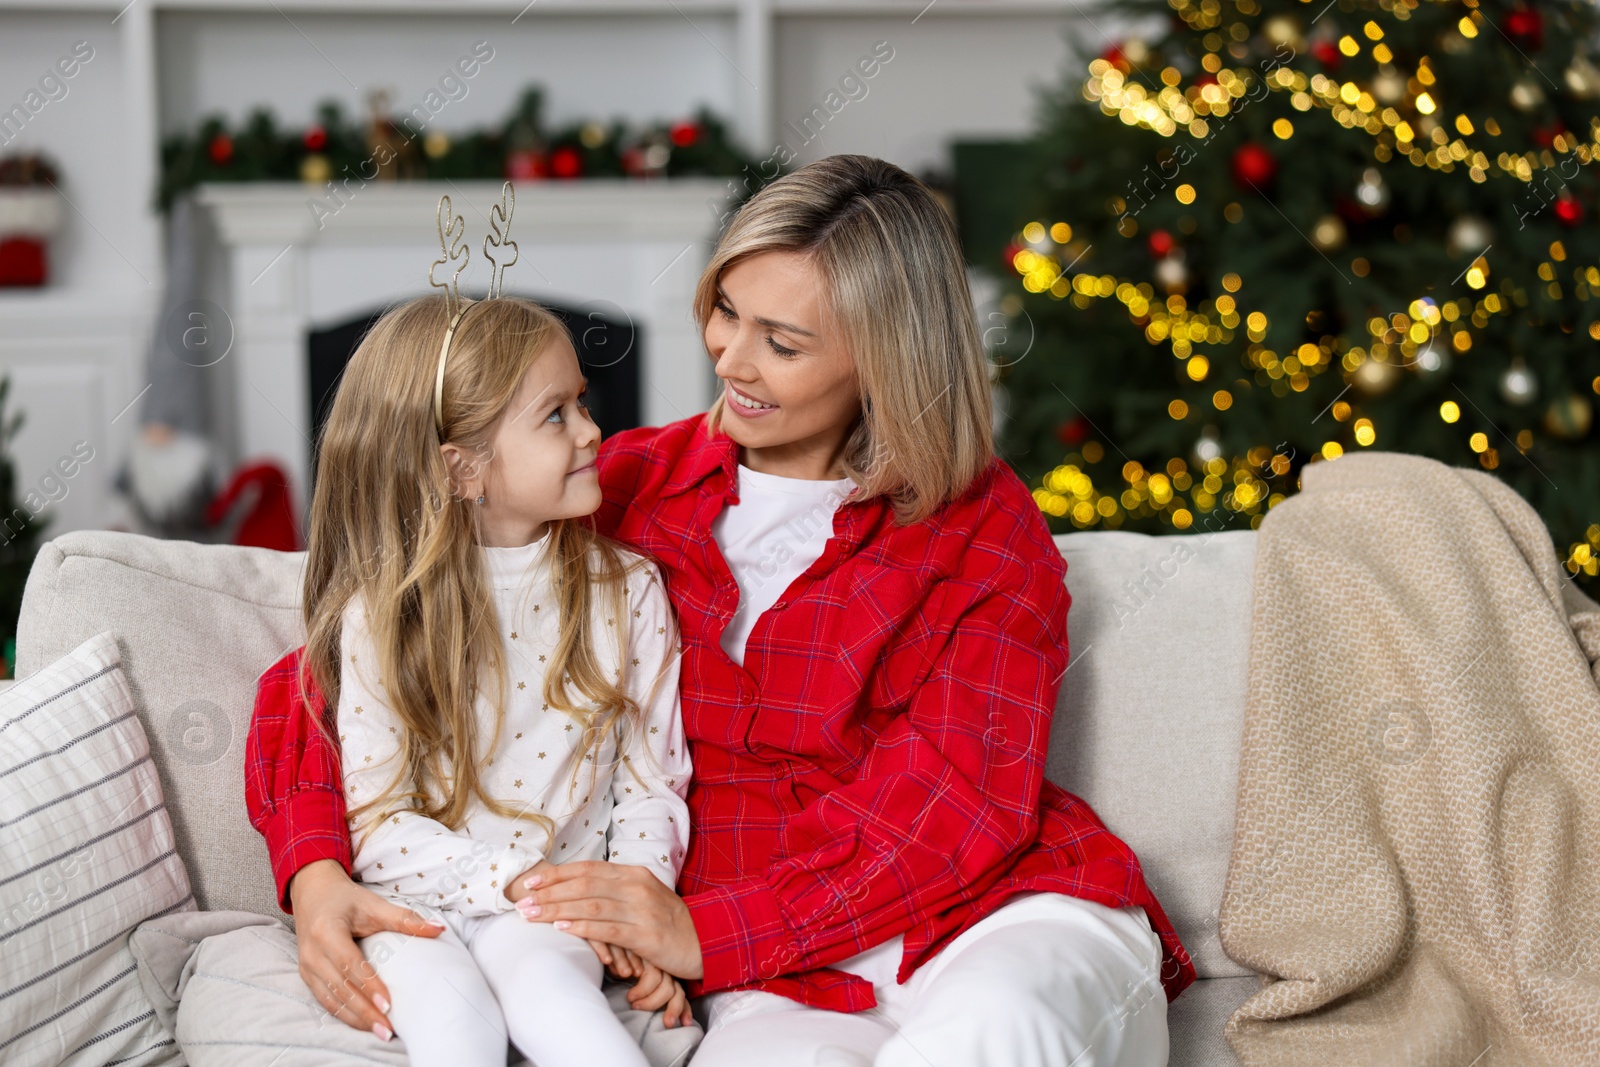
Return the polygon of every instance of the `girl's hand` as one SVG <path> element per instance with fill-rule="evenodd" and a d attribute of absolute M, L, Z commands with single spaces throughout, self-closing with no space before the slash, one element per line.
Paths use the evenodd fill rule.
<path fill-rule="evenodd" d="M 387 930 L 420 937 L 436 937 L 445 929 L 353 882 L 338 861 L 320 859 L 301 868 L 290 880 L 289 890 L 295 921 L 300 976 L 320 1004 L 331 1014 L 353 1028 L 369 1031 L 386 1041 L 393 1033 L 386 1015 L 390 1005 L 386 987 L 356 945 L 355 939 Z"/>
<path fill-rule="evenodd" d="M 586 939 L 600 960 L 614 977 L 621 979 L 637 977 L 643 973 L 644 962 L 632 951 L 592 939 Z"/>
<path fill-rule="evenodd" d="M 647 961 L 643 963 L 643 971 L 638 981 L 627 995 L 631 1007 L 642 1010 L 653 1011 L 664 1009 L 664 1023 L 669 1028 L 689 1025 L 693 1020 L 682 986 L 673 976 Z"/>
<path fill-rule="evenodd" d="M 534 881 L 531 894 L 520 902 L 519 909 L 531 921 L 552 922 L 578 936 L 625 948 L 676 976 L 696 980 L 704 974 L 699 938 L 685 902 L 644 867 L 601 861 L 572 861 L 515 880 L 520 890 L 528 880 Z"/>

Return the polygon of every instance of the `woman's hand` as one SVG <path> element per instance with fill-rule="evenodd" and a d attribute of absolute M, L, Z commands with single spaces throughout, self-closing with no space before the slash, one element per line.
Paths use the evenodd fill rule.
<path fill-rule="evenodd" d="M 364 957 L 354 939 L 387 930 L 419 937 L 437 937 L 445 928 L 354 883 L 339 862 L 325 859 L 312 862 L 299 870 L 290 881 L 289 892 L 295 917 L 300 975 L 319 1003 L 331 1014 L 353 1028 L 370 1031 L 385 1041 L 394 1036 L 386 1015 L 390 1005 L 387 988 Z"/>
<path fill-rule="evenodd" d="M 573 861 L 517 881 L 531 883 L 532 892 L 517 905 L 530 921 L 551 922 L 575 935 L 633 951 L 669 974 L 688 979 L 702 978 L 704 972 L 699 939 L 686 904 L 649 871 L 639 866 L 599 861 Z"/>
<path fill-rule="evenodd" d="M 517 904 L 531 892 L 526 885 L 528 877 L 535 874 L 543 874 L 555 869 L 556 865 L 545 859 L 541 860 L 507 882 L 503 890 L 504 897 L 512 903 Z M 602 956 L 602 962 L 609 962 Z"/>

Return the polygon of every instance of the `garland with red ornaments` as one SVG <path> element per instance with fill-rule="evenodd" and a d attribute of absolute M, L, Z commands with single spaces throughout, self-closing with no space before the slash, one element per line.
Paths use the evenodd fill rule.
<path fill-rule="evenodd" d="M 364 125 L 347 117 L 337 103 L 322 104 L 315 124 L 299 130 L 281 129 L 269 109 L 258 108 L 238 127 L 219 115 L 205 119 L 196 129 L 167 139 L 162 146 L 161 207 L 166 210 L 177 196 L 203 182 L 300 180 L 320 186 L 330 182 L 377 180 L 510 179 L 514 181 L 563 180 L 604 177 L 734 176 L 758 164 L 732 140 L 725 122 L 707 109 L 677 121 L 637 125 L 584 121 L 549 127 L 543 119 L 543 90 L 530 85 L 502 126 L 452 134 L 391 119 L 384 93 L 370 97 L 371 116 Z"/>

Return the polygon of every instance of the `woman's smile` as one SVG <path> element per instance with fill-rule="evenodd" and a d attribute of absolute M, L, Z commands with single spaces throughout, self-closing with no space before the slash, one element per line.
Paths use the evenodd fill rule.
<path fill-rule="evenodd" d="M 727 396 L 728 406 L 742 416 L 749 418 L 758 418 L 778 409 L 778 405 L 762 402 L 738 390 L 729 382 L 727 386 Z"/>

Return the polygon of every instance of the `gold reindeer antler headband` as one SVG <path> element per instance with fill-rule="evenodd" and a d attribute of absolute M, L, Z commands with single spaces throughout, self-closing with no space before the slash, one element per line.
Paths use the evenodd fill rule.
<path fill-rule="evenodd" d="M 444 379 L 449 347 L 454 334 L 467 310 L 481 301 L 463 301 L 459 289 L 459 278 L 470 258 L 470 249 L 464 242 L 465 224 L 462 216 L 454 213 L 448 193 L 439 199 L 436 223 L 443 257 L 430 264 L 429 284 L 445 290 L 447 311 L 450 316 L 441 347 L 436 376 L 434 406 L 436 429 L 443 431 L 442 406 Z M 485 237 L 482 248 L 484 256 L 492 265 L 491 279 L 485 301 L 499 298 L 503 292 L 503 271 L 518 261 L 518 246 L 509 237 L 510 222 L 514 209 L 514 188 L 508 180 L 503 183 L 501 201 L 490 209 L 490 233 Z M 447 281 L 436 280 L 436 268 L 456 264 Z"/>

